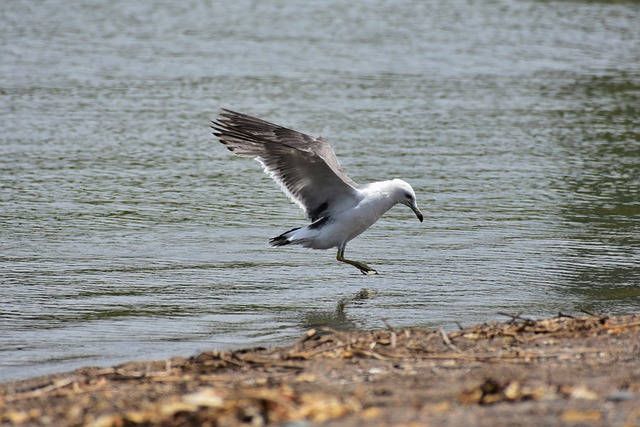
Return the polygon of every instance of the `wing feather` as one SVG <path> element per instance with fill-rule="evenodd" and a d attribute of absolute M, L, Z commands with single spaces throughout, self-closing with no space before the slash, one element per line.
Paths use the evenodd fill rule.
<path fill-rule="evenodd" d="M 263 166 L 265 170 L 282 188 L 285 193 L 304 210 L 309 218 L 314 221 L 325 215 L 333 205 L 349 198 L 358 197 L 357 184 L 346 175 L 330 145 L 321 137 L 316 138 L 251 116 L 229 110 L 223 109 L 212 125 L 214 135 L 231 151 L 237 155 L 256 158 Z"/>

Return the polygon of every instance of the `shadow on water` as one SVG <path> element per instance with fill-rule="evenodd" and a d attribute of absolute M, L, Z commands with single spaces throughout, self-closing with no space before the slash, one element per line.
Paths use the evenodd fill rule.
<path fill-rule="evenodd" d="M 352 330 L 357 328 L 356 322 L 348 317 L 347 309 L 349 305 L 358 304 L 363 304 L 364 301 L 374 298 L 376 295 L 376 291 L 371 289 L 364 288 L 353 295 L 342 298 L 337 302 L 336 307 L 334 311 L 314 311 L 309 313 L 304 316 L 304 320 L 303 327 L 307 329 L 314 328 L 327 328 L 335 330 Z"/>
<path fill-rule="evenodd" d="M 637 310 L 640 304 L 640 185 L 640 81 L 623 73 L 602 76 L 574 76 L 553 94 L 557 99 L 572 99 L 571 107 L 551 111 L 555 139 L 561 151 L 563 169 L 556 184 L 558 191 L 562 193 L 560 212 L 565 221 L 563 241 L 567 242 L 561 261 L 568 285 L 562 289 L 585 302 L 582 308 L 597 311 L 616 311 Z"/>

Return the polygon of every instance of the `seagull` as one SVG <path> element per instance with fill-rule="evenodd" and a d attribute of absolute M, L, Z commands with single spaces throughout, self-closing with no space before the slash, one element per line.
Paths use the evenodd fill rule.
<path fill-rule="evenodd" d="M 337 248 L 336 260 L 355 266 L 365 275 L 379 274 L 375 270 L 362 262 L 344 258 L 346 244 L 369 228 L 385 213 L 397 204 L 404 204 L 414 212 L 419 221 L 423 222 L 423 216 L 417 205 L 415 191 L 406 181 L 395 179 L 359 185 L 346 175 L 329 143 L 320 136 L 315 138 L 303 133 L 247 115 L 223 108 L 212 124 L 213 134 L 233 153 L 240 156 L 253 158 L 259 161 L 268 175 L 280 185 L 285 194 L 303 210 L 311 222 L 308 226 L 294 228 L 271 239 L 268 243 L 277 247 L 292 244 L 314 249 L 324 249 Z"/>

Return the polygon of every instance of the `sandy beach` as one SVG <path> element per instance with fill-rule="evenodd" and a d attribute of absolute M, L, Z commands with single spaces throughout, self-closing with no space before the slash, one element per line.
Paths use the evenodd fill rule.
<path fill-rule="evenodd" d="M 128 363 L 108 368 L 84 368 L 72 372 L 0 384 L 0 420 L 2 425 L 109 426 L 158 426 L 181 425 L 223 426 L 243 425 L 420 426 L 508 426 L 519 425 L 552 426 L 640 426 L 640 314 L 624 316 L 561 316 L 537 321 L 515 315 L 507 322 L 483 324 L 448 333 L 441 330 L 395 329 L 391 324 L 385 330 L 362 332 L 310 330 L 292 346 L 205 352 L 195 357 Z"/>

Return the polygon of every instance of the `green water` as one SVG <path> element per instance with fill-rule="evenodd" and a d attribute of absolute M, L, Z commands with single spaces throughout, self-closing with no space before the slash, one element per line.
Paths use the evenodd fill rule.
<path fill-rule="evenodd" d="M 20 378 L 88 365 L 109 365 L 123 360 L 193 354 L 203 349 L 285 344 L 316 324 L 358 328 L 414 326 L 445 327 L 502 319 L 498 312 L 521 312 L 532 317 L 585 311 L 613 313 L 636 312 L 640 306 L 640 9 L 638 2 L 549 1 L 343 2 L 235 1 L 221 4 L 197 0 L 180 2 L 4 2 L 0 8 L 0 238 L 0 379 Z M 305 222 L 303 215 L 262 172 L 257 162 L 233 157 L 211 137 L 208 125 L 220 107 L 232 108 L 329 139 L 350 176 L 359 184 L 399 176 L 413 184 L 426 221 L 421 225 L 407 208 L 396 208 L 346 248 L 349 257 L 367 262 L 382 274 L 363 278 L 354 268 L 335 262 L 335 252 L 268 247 L 268 239 Z"/>

